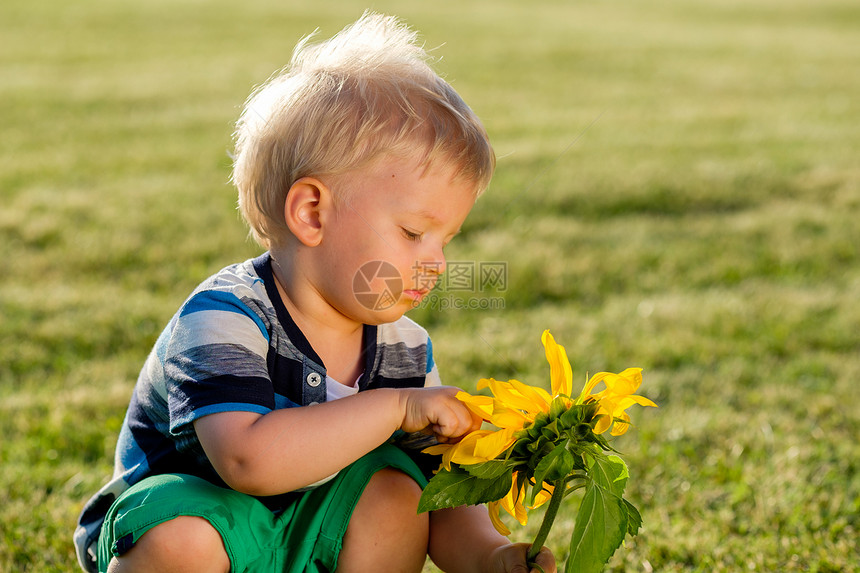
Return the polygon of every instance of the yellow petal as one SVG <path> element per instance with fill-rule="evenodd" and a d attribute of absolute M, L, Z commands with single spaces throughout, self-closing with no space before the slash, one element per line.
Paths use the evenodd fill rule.
<path fill-rule="evenodd" d="M 625 410 L 634 404 L 636 404 L 644 406 L 657 407 L 655 403 L 649 399 L 642 396 L 636 395 L 631 395 L 623 398 L 619 400 L 617 408 Z"/>
<path fill-rule="evenodd" d="M 454 446 L 451 444 L 437 444 L 423 449 L 421 452 L 432 455 L 440 455 L 445 453 Z"/>
<path fill-rule="evenodd" d="M 599 372 L 591 377 L 584 387 L 578 399 L 578 403 L 583 403 L 584 399 L 590 395 L 596 385 L 598 384 L 610 373 L 606 372 Z"/>
<path fill-rule="evenodd" d="M 572 393 L 572 372 L 570 364 L 563 346 L 557 344 L 548 329 L 542 333 L 542 341 L 545 347 L 546 358 L 550 365 L 552 395 L 557 396 L 561 394 L 569 397 Z"/>
<path fill-rule="evenodd" d="M 642 376 L 642 368 L 627 368 L 619 374 L 621 376 L 630 380 L 634 383 L 637 389 L 641 385 L 643 377 Z"/>
<path fill-rule="evenodd" d="M 513 436 L 515 429 L 502 429 L 480 438 L 476 442 L 474 449 L 474 456 L 486 460 L 491 460 L 496 458 L 511 446 L 516 441 Z"/>
<path fill-rule="evenodd" d="M 515 380 L 511 380 L 507 382 L 498 381 L 494 379 L 484 379 L 479 384 L 479 389 L 482 384 L 489 386 L 497 400 L 502 402 L 505 406 L 529 412 L 536 413 L 542 411 L 548 411 L 548 406 L 549 402 L 541 399 L 544 396 L 549 397 L 544 390 L 542 395 L 538 392 L 530 392 L 536 389 Z M 524 389 L 527 395 L 522 394 Z"/>
<path fill-rule="evenodd" d="M 533 404 L 533 408 L 527 411 L 532 412 L 543 411 L 548 412 L 552 397 L 542 388 L 529 385 L 514 379 L 508 380 L 513 388 Z"/>
<path fill-rule="evenodd" d="M 607 393 L 618 395 L 628 395 L 633 393 L 639 386 L 632 380 L 619 374 L 607 373 L 607 375 L 603 380 L 607 387 Z"/>
<path fill-rule="evenodd" d="M 514 516 L 521 525 L 525 526 L 528 521 L 528 513 L 527 509 L 523 506 L 522 500 L 524 496 L 521 492 L 513 507 L 514 511 Z"/>
<path fill-rule="evenodd" d="M 595 375 L 589 383 L 592 389 L 598 382 L 603 381 L 606 385 L 606 390 L 596 394 L 595 397 L 600 397 L 608 395 L 628 395 L 634 393 L 642 383 L 641 368 L 629 368 L 618 374 L 607 372 L 602 372 Z"/>
<path fill-rule="evenodd" d="M 498 502 L 501 508 L 511 515 L 522 525 L 527 525 L 528 513 L 522 502 L 524 498 L 524 489 L 517 490 L 517 472 L 512 473 L 512 486 L 508 493 Z"/>
<path fill-rule="evenodd" d="M 504 497 L 499 500 L 500 507 L 504 509 L 508 513 L 513 516 L 514 514 L 514 508 L 518 494 L 516 489 L 517 485 L 517 472 L 512 472 L 512 485 Z"/>
<path fill-rule="evenodd" d="M 468 434 L 455 444 L 439 444 L 425 448 L 421 452 L 433 455 L 442 455 L 442 464 L 445 469 L 450 470 L 450 463 L 456 463 L 462 465 L 470 465 L 485 462 L 496 458 L 515 442 L 514 436 L 515 429 L 503 429 L 501 430 L 477 430 Z"/>
<path fill-rule="evenodd" d="M 458 442 L 445 454 L 443 454 L 443 462 L 447 457 L 451 462 L 463 465 L 469 465 L 488 461 L 488 459 L 475 454 L 475 449 L 480 439 L 481 439 L 496 432 L 492 430 L 477 430 L 466 435 Z"/>
<path fill-rule="evenodd" d="M 609 394 L 611 395 L 599 399 L 599 404 L 612 415 L 624 411 L 624 408 L 620 407 L 620 404 L 627 399 L 627 396 L 618 396 Z"/>
<path fill-rule="evenodd" d="M 600 434 L 606 431 L 611 426 L 612 422 L 612 414 L 605 409 L 601 407 L 595 415 L 596 416 L 600 416 L 593 430 L 594 434 Z"/>
<path fill-rule="evenodd" d="M 540 492 L 539 492 L 535 498 L 535 503 L 528 508 L 530 509 L 535 509 L 539 507 L 545 503 L 550 500 L 554 487 L 548 483 L 544 483 L 544 489 Z"/>
<path fill-rule="evenodd" d="M 462 391 L 460 391 L 454 396 L 459 400 L 465 404 L 470 410 L 483 419 L 487 421 L 490 421 L 493 411 L 493 405 L 494 401 L 492 397 L 479 395 L 474 396 Z"/>
<path fill-rule="evenodd" d="M 500 515 L 500 502 L 498 501 L 487 503 L 488 512 L 491 522 L 497 531 L 504 536 L 509 536 L 511 532 L 502 521 Z"/>
<path fill-rule="evenodd" d="M 497 401 L 492 415 L 488 421 L 500 428 L 505 428 L 520 429 L 528 423 L 534 422 L 535 415 L 530 416 L 517 409 L 509 408 L 502 405 Z"/>
<path fill-rule="evenodd" d="M 626 412 L 622 412 L 618 417 L 624 422 L 614 421 L 612 431 L 609 433 L 614 436 L 619 436 L 625 434 L 629 428 L 630 424 L 630 419 Z"/>
<path fill-rule="evenodd" d="M 466 451 L 456 451 L 450 458 L 450 462 L 462 465 L 473 465 L 488 461 L 486 458 L 476 456 L 470 452 Z M 443 465 L 445 460 L 446 461 L 443 455 Z M 449 469 L 448 465 L 445 469 Z"/>

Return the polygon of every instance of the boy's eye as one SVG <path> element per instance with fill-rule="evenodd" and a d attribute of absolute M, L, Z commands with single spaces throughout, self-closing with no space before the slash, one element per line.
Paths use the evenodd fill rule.
<path fill-rule="evenodd" d="M 419 241 L 423 234 L 412 231 L 402 227 L 402 231 L 406 239 L 412 241 Z"/>

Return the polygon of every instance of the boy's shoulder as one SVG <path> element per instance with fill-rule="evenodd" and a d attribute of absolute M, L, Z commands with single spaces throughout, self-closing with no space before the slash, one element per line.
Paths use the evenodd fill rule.
<path fill-rule="evenodd" d="M 262 300 L 267 302 L 268 306 L 272 306 L 270 298 L 265 285 L 263 268 L 266 263 L 266 255 L 226 266 L 203 280 L 186 299 L 185 304 L 206 293 L 222 293 L 222 295 L 231 294 L 240 299 Z"/>
<path fill-rule="evenodd" d="M 260 263 L 259 259 L 250 259 L 243 262 L 228 265 L 212 275 L 199 284 L 189 298 L 193 297 L 202 292 L 211 291 L 232 292 L 242 296 L 267 297 L 264 281 L 257 268 Z"/>
<path fill-rule="evenodd" d="M 203 311 L 215 311 L 239 313 L 248 315 L 265 330 L 276 314 L 260 270 L 264 261 L 262 256 L 224 267 L 200 283 L 182 304 L 175 317 L 177 319 Z"/>

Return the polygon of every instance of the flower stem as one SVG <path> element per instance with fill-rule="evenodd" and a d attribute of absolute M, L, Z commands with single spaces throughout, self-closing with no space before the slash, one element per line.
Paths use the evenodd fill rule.
<path fill-rule="evenodd" d="M 554 489 L 545 512 L 542 523 L 535 539 L 528 551 L 527 556 L 527 561 L 530 566 L 534 566 L 537 556 L 544 544 L 547 538 L 562 501 L 565 496 L 566 483 L 566 479 L 561 479 L 553 483 Z"/>

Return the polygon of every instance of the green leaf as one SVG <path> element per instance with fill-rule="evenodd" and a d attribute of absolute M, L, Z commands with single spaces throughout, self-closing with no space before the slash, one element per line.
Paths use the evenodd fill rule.
<path fill-rule="evenodd" d="M 507 472 L 494 479 L 481 479 L 456 466 L 452 466 L 452 471 L 442 469 L 431 479 L 425 488 L 419 501 L 418 509 L 419 513 L 450 507 L 455 507 L 463 505 L 474 505 L 499 500 L 511 490 L 512 480 L 511 472 Z"/>
<path fill-rule="evenodd" d="M 578 441 L 595 441 L 594 436 L 593 429 L 591 425 L 583 422 L 581 422 L 573 426 L 571 433 Z"/>
<path fill-rule="evenodd" d="M 582 421 L 582 409 L 580 405 L 574 405 L 566 411 L 561 414 L 560 419 L 562 427 L 569 428 L 574 426 Z"/>
<path fill-rule="evenodd" d="M 510 475 L 513 471 L 507 467 L 505 460 L 497 459 L 476 464 L 466 465 L 460 467 L 473 476 L 482 479 L 495 479 L 502 475 L 506 474 Z"/>
<path fill-rule="evenodd" d="M 573 405 L 559 416 L 562 427 L 566 428 L 570 428 L 584 421 L 586 421 L 587 414 L 593 409 L 587 405 Z"/>
<path fill-rule="evenodd" d="M 598 444 L 603 450 L 617 452 L 617 450 L 610 445 L 606 438 L 598 434 L 594 434 L 592 431 L 592 440 Z"/>
<path fill-rule="evenodd" d="M 587 573 L 599 573 L 605 564 L 621 544 L 628 530 L 628 507 L 621 498 L 608 491 L 594 481 L 589 481 L 579 509 L 571 539 L 569 556 L 565 568 L 566 572 Z"/>
<path fill-rule="evenodd" d="M 527 489 L 525 494 L 528 495 L 528 504 L 534 506 L 536 498 L 545 488 L 543 482 L 535 482 L 531 487 L 531 491 L 529 494 Z"/>
<path fill-rule="evenodd" d="M 560 396 L 553 399 L 550 405 L 549 417 L 554 420 L 558 419 L 562 414 L 568 410 L 566 403 L 566 399 Z"/>
<path fill-rule="evenodd" d="M 593 464 L 589 470 L 589 474 L 596 483 L 620 498 L 624 491 L 629 475 L 628 469 L 626 463 L 619 457 L 614 455 L 606 456 L 595 456 Z"/>
<path fill-rule="evenodd" d="M 553 442 L 561 436 L 558 426 L 558 420 L 554 419 L 549 423 L 544 426 L 541 430 L 541 435 L 548 440 Z"/>
<path fill-rule="evenodd" d="M 511 449 L 513 455 L 520 456 L 529 456 L 529 451 L 528 447 L 531 441 L 527 433 L 523 433 L 523 434 L 519 436 L 513 447 Z"/>
<path fill-rule="evenodd" d="M 537 414 L 534 421 L 527 431 L 529 436 L 533 438 L 539 436 L 542 428 L 548 423 L 549 420 L 548 415 L 542 412 Z"/>
<path fill-rule="evenodd" d="M 573 470 L 575 461 L 573 456 L 567 449 L 567 439 L 560 443 L 547 455 L 542 458 L 535 468 L 534 475 L 536 486 L 531 496 L 530 503 L 534 503 L 536 494 L 540 491 L 542 482 L 554 482 L 566 478 Z"/>
<path fill-rule="evenodd" d="M 638 531 L 642 524 L 642 519 L 640 514 L 635 506 L 625 499 L 623 499 L 627 509 L 628 513 L 627 533 L 633 536 L 637 535 Z"/>
<path fill-rule="evenodd" d="M 553 443 L 542 436 L 536 436 L 531 443 L 528 444 L 527 449 L 531 452 L 536 453 L 542 450 L 548 444 Z"/>

